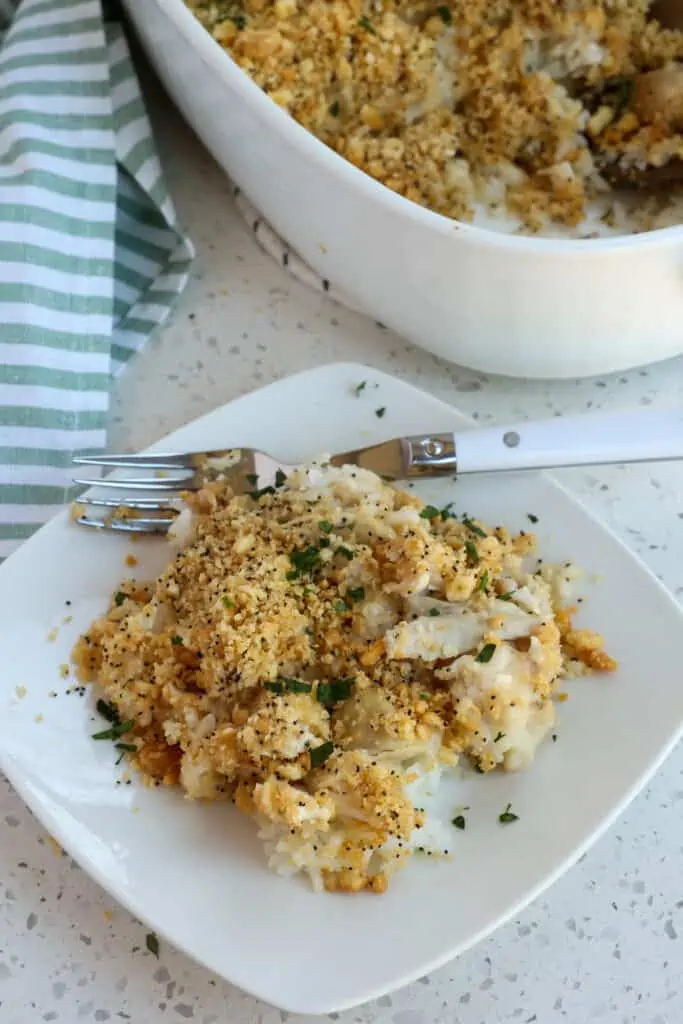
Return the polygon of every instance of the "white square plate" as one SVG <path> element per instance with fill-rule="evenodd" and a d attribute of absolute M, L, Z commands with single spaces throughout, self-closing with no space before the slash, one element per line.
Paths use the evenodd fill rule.
<path fill-rule="evenodd" d="M 494 777 L 469 774 L 441 785 L 442 812 L 449 818 L 457 805 L 470 805 L 465 832 L 453 830 L 452 860 L 415 859 L 383 895 L 316 895 L 302 881 L 281 878 L 268 870 L 253 823 L 229 806 L 192 803 L 173 792 L 115 783 L 122 777 L 110 745 L 90 740 L 96 728 L 92 697 L 67 696 L 61 671 L 76 637 L 105 606 L 109 594 L 128 571 L 123 561 L 132 548 L 123 537 L 90 533 L 72 524 L 66 511 L 30 540 L 0 570 L 0 764 L 31 809 L 74 858 L 123 904 L 158 933 L 243 989 L 288 1011 L 318 1013 L 344 1009 L 407 983 L 465 950 L 522 907 L 562 873 L 611 822 L 666 756 L 681 732 L 683 694 L 678 671 L 683 620 L 675 602 L 649 572 L 603 526 L 545 475 L 528 475 L 425 482 L 419 490 L 437 505 L 454 499 L 457 510 L 524 529 L 529 512 L 537 515 L 543 557 L 558 561 L 569 557 L 601 577 L 586 605 L 585 621 L 605 634 L 621 668 L 613 676 L 588 678 L 567 684 L 571 699 L 561 706 L 557 743 L 546 743 L 529 773 Z M 399 434 L 464 426 L 463 418 L 448 406 L 392 378 L 360 366 L 333 365 L 295 376 L 238 400 L 177 431 L 157 447 L 181 449 L 252 445 L 291 462 L 325 452 L 351 448 Z M 156 575 L 166 559 L 165 541 L 153 540 L 135 545 L 138 577 Z M 509 801 L 520 820 L 501 827 L 497 816 Z M 364 378 L 369 383 L 359 398 L 352 389 Z"/>

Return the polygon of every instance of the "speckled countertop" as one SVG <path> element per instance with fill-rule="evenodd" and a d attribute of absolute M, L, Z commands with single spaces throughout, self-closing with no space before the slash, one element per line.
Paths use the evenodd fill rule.
<path fill-rule="evenodd" d="M 141 447 L 209 409 L 291 372 L 338 359 L 364 362 L 413 382 L 484 422 L 608 407 L 683 402 L 683 359 L 605 380 L 529 384 L 487 378 L 449 366 L 299 285 L 261 252 L 235 212 L 227 182 L 163 98 L 154 92 L 150 100 L 171 189 L 199 251 L 194 279 L 173 321 L 137 360 L 117 388 L 111 445 Z M 458 960 L 407 988 L 356 1010 L 331 1017 L 343 1024 L 521 1024 L 538 1020 L 539 1024 L 680 1024 L 683 1020 L 683 750 L 676 750 L 650 786 L 572 871 L 514 921 Z M 163 943 L 158 960 L 145 949 L 145 930 L 65 856 L 60 856 L 5 781 L 0 779 L 0 1024 L 103 1022 L 227 1024 L 301 1024 L 308 1019 L 281 1013 L 239 992 Z M 683 466 L 564 472 L 563 479 L 632 546 L 679 597 L 683 596 Z"/>

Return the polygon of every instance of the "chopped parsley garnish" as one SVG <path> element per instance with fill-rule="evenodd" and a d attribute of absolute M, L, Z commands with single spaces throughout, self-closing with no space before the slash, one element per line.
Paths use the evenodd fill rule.
<path fill-rule="evenodd" d="M 538 516 L 532 513 L 527 513 L 527 517 L 532 524 L 536 524 L 539 520 Z"/>
<path fill-rule="evenodd" d="M 365 389 L 367 385 L 367 381 L 363 379 L 354 389 L 354 393 L 356 397 L 360 397 L 361 394 Z"/>
<path fill-rule="evenodd" d="M 297 570 L 291 570 L 286 573 L 286 580 L 291 581 L 298 579 L 300 574 Z"/>
<path fill-rule="evenodd" d="M 454 503 L 453 502 L 449 502 L 442 508 L 440 513 L 442 521 L 445 521 L 452 516 L 451 510 Z"/>
<path fill-rule="evenodd" d="M 359 20 L 358 24 L 367 31 L 375 35 L 375 31 L 370 22 L 366 16 L 362 16 Z"/>
<path fill-rule="evenodd" d="M 293 678 L 284 677 L 273 682 L 268 682 L 264 684 L 266 689 L 276 694 L 281 694 L 286 691 L 294 693 L 311 693 L 312 689 L 312 684 Z"/>
<path fill-rule="evenodd" d="M 437 617 L 441 615 L 441 613 L 439 609 L 435 607 L 433 607 L 429 610 L 428 615 L 431 617 Z"/>
<path fill-rule="evenodd" d="M 328 707 L 348 699 L 351 695 L 355 680 L 352 678 L 347 678 L 325 683 L 319 683 L 316 693 L 317 700 L 323 705 Z"/>
<path fill-rule="evenodd" d="M 464 830 L 466 826 L 466 821 L 464 815 L 460 814 L 452 819 L 453 826 L 460 830 Z"/>
<path fill-rule="evenodd" d="M 463 517 L 463 524 L 474 534 L 482 538 L 487 538 L 487 533 L 476 524 L 472 520 L 467 517 Z"/>
<path fill-rule="evenodd" d="M 505 824 L 514 822 L 519 820 L 519 816 L 514 813 L 510 810 L 512 804 L 508 803 L 505 809 L 498 817 L 499 822 Z"/>
<path fill-rule="evenodd" d="M 465 543 L 465 549 L 471 563 L 474 565 L 478 564 L 480 560 L 478 551 L 475 544 L 470 540 Z"/>
<path fill-rule="evenodd" d="M 445 24 L 450 24 L 452 20 L 451 10 L 446 5 L 441 5 L 436 8 L 437 14 Z"/>
<path fill-rule="evenodd" d="M 151 932 L 146 935 L 145 942 L 147 950 L 151 953 L 158 959 L 159 957 L 159 940 L 157 936 L 154 932 Z"/>
<path fill-rule="evenodd" d="M 505 733 L 499 731 L 495 737 L 493 742 L 496 743 L 500 740 L 505 737 Z"/>
<path fill-rule="evenodd" d="M 347 592 L 348 596 L 354 603 L 361 601 L 365 598 L 365 591 L 364 587 L 360 586 L 355 588 L 350 588 Z"/>
<path fill-rule="evenodd" d="M 134 744 L 124 743 L 115 743 L 115 749 L 119 752 L 119 756 L 115 764 L 117 767 L 120 764 L 124 757 L 126 752 L 136 752 L 138 747 Z"/>
<path fill-rule="evenodd" d="M 118 591 L 115 596 L 114 602 L 117 607 L 120 607 L 126 599 L 127 595 L 122 591 Z"/>
<path fill-rule="evenodd" d="M 380 407 L 375 410 L 375 414 L 378 418 L 382 418 L 385 415 L 386 411 L 386 407 Z"/>
<path fill-rule="evenodd" d="M 350 561 L 354 558 L 354 554 L 351 550 L 344 546 L 339 546 L 334 553 L 341 555 Z"/>
<path fill-rule="evenodd" d="M 294 693 L 310 693 L 312 690 L 312 684 L 306 682 L 295 678 L 283 678 L 283 682 L 287 691 Z"/>
<path fill-rule="evenodd" d="M 251 492 L 250 491 L 249 496 L 255 501 L 259 501 L 261 497 L 266 495 L 275 493 L 275 488 L 272 486 L 266 486 L 262 488 Z"/>
<path fill-rule="evenodd" d="M 514 592 L 507 592 L 509 593 L 502 594 L 497 596 L 497 599 L 503 601 L 510 601 L 514 595 Z"/>
<path fill-rule="evenodd" d="M 178 646 L 183 645 L 183 639 L 180 635 L 176 635 L 172 637 L 171 642 L 173 646 Z"/>
<path fill-rule="evenodd" d="M 329 112 L 332 117 L 337 117 L 340 111 L 340 105 L 338 101 L 334 101 L 329 108 Z M 358 388 L 362 389 L 365 385 L 365 382 L 362 382 L 362 384 L 357 386 L 355 390 L 356 394 L 359 394 Z"/>
<path fill-rule="evenodd" d="M 234 608 L 234 603 L 226 594 L 222 599 L 224 606 L 228 609 Z"/>
<path fill-rule="evenodd" d="M 285 484 L 287 480 L 287 476 L 282 469 L 278 469 L 275 474 L 275 487 L 277 488 L 281 487 Z"/>
<path fill-rule="evenodd" d="M 496 650 L 496 644 L 492 643 L 488 643 L 483 647 L 475 657 L 475 661 L 479 663 L 486 663 L 490 662 Z"/>
<path fill-rule="evenodd" d="M 320 548 L 313 545 L 310 545 L 302 549 L 290 553 L 290 560 L 297 573 L 313 572 L 318 567 L 320 560 Z"/>
<path fill-rule="evenodd" d="M 334 602 L 333 606 L 336 611 L 341 613 L 348 611 L 348 607 L 345 601 L 339 599 Z"/>
<path fill-rule="evenodd" d="M 439 509 L 432 505 L 425 505 L 421 510 L 419 514 L 420 518 L 431 520 L 438 517 L 441 514 Z"/>
<path fill-rule="evenodd" d="M 422 691 L 421 693 L 420 691 L 420 697 L 423 699 L 429 699 L 430 697 L 430 693 L 426 691 Z"/>
<path fill-rule="evenodd" d="M 489 573 L 487 569 L 485 569 L 481 576 L 477 587 L 478 591 L 484 593 L 488 585 L 489 579 Z"/>
<path fill-rule="evenodd" d="M 635 83 L 633 78 L 625 78 L 617 85 L 615 99 L 615 107 L 613 121 L 618 121 L 629 105 L 632 97 Z"/>
<path fill-rule="evenodd" d="M 248 483 L 255 487 L 258 482 L 258 474 L 254 473 L 246 474 L 246 479 Z"/>
<path fill-rule="evenodd" d="M 118 713 L 112 705 L 102 699 L 98 699 L 96 705 L 96 709 L 101 716 L 111 723 L 118 723 L 120 720 Z"/>
<path fill-rule="evenodd" d="M 131 730 L 135 724 L 131 721 L 119 722 L 112 725 L 109 729 L 93 734 L 92 738 L 96 740 L 115 740 Z"/>
<path fill-rule="evenodd" d="M 309 753 L 310 763 L 310 767 L 313 769 L 323 764 L 330 756 L 333 753 L 334 745 L 332 741 L 328 741 L 317 747 L 310 749 Z"/>
<path fill-rule="evenodd" d="M 319 522 L 318 526 L 321 532 L 328 534 L 332 531 L 333 527 L 329 521 L 324 520 Z"/>

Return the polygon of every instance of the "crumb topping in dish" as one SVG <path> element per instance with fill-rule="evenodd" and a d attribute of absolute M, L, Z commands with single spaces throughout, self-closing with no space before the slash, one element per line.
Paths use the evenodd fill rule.
<path fill-rule="evenodd" d="M 464 758 L 482 772 L 527 768 L 539 743 L 553 731 L 557 679 L 582 670 L 615 668 L 598 635 L 572 626 L 570 609 L 563 608 L 562 582 L 573 570 L 528 565 L 535 538 L 437 508 L 361 469 L 316 463 L 294 472 L 281 486 L 236 497 L 224 481 L 187 496 L 189 508 L 174 527 L 175 558 L 154 583 L 123 582 L 112 597 L 107 614 L 92 624 L 73 650 L 80 681 L 97 683 L 106 697 L 97 706 L 110 723 L 95 738 L 112 740 L 151 784 L 180 785 L 190 798 L 231 801 L 257 819 L 273 867 L 283 873 L 305 872 L 318 889 L 384 891 L 391 874 L 415 851 L 445 855 L 450 841 L 435 832 L 423 805 L 421 785 Z"/>
<path fill-rule="evenodd" d="M 312 133 L 358 167 L 406 197 L 443 215 L 462 220 L 472 219 L 475 203 L 495 211 L 504 207 L 529 231 L 539 230 L 547 221 L 575 227 L 585 218 L 588 199 L 611 189 L 601 172 L 615 166 L 621 173 L 669 164 L 683 157 L 680 115 L 668 119 L 672 104 L 652 104 L 646 73 L 658 72 L 683 58 L 683 35 L 648 17 L 650 0 L 450 0 L 445 4 L 411 0 L 185 0 L 204 26 L 266 93 Z"/>

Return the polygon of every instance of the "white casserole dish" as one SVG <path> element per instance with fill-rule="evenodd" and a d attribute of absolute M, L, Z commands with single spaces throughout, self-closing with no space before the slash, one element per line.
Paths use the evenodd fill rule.
<path fill-rule="evenodd" d="M 509 235 L 449 220 L 391 192 L 326 147 L 268 99 L 201 26 L 181 0 L 123 0 L 154 67 L 177 105 L 215 158 L 282 237 L 322 276 L 348 295 L 358 307 L 417 344 L 445 358 L 482 371 L 516 376 L 558 378 L 610 373 L 683 353 L 683 226 L 612 239 L 566 240 Z"/>

